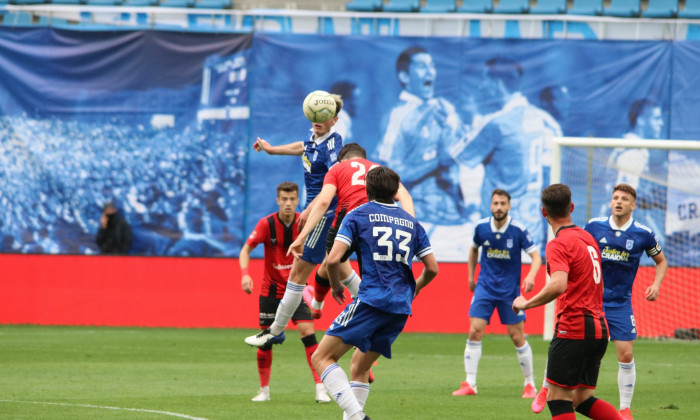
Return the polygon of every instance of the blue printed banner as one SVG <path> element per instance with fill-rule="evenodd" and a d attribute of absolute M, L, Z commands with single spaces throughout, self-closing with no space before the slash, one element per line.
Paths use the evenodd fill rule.
<path fill-rule="evenodd" d="M 549 183 L 552 136 L 613 137 L 636 139 L 699 138 L 700 122 L 692 113 L 699 86 L 691 70 L 699 65 L 697 46 L 685 43 L 344 36 L 143 32 L 85 33 L 42 28 L 0 31 L 0 109 L 3 115 L 4 170 L 0 176 L 2 252 L 96 254 L 95 239 L 103 203 L 114 200 L 134 231 L 132 255 L 237 256 L 246 235 L 260 218 L 276 210 L 275 187 L 284 180 L 303 184 L 303 167 L 299 156 L 270 156 L 252 151 L 251 142 L 260 137 L 275 145 L 306 140 L 310 126 L 300 110 L 306 93 L 320 89 L 342 94 L 345 104 L 335 128 L 347 142 L 356 142 L 366 148 L 370 159 L 395 169 L 413 196 L 418 219 L 424 224 L 440 261 L 466 261 L 476 222 L 489 215 L 492 189 L 503 188 L 512 195 L 511 217 L 526 226 L 535 242 L 543 246 L 547 230 L 539 209 L 539 191 Z M 563 181 L 573 187 L 576 224 L 608 213 L 611 188 L 617 182 L 633 183 L 641 196 L 633 217 L 653 229 L 663 246 L 674 247 L 680 237 L 688 244 L 700 239 L 698 197 L 674 186 L 682 175 L 666 162 L 682 162 L 684 170 L 696 174 L 700 160 L 695 155 L 648 151 L 637 154 L 627 149 L 597 149 L 593 152 L 570 150 L 565 153 Z M 700 256 L 676 246 L 675 264 L 700 266 Z"/>

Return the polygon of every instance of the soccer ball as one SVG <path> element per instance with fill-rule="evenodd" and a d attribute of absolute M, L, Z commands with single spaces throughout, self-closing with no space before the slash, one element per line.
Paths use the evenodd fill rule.
<path fill-rule="evenodd" d="M 303 111 L 306 117 L 313 123 L 322 123 L 327 121 L 334 117 L 336 112 L 336 102 L 332 95 L 325 91 L 318 90 L 312 92 L 307 95 L 303 103 Z"/>

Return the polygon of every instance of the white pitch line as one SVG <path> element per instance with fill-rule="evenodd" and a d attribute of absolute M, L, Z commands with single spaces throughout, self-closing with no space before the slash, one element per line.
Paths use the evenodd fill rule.
<path fill-rule="evenodd" d="M 34 401 L 10 400 L 0 399 L 0 402 L 13 403 L 38 404 L 44 405 L 67 406 L 90 408 L 94 408 L 114 410 L 118 410 L 140 412 L 158 414 L 186 419 L 189 420 L 208 420 L 207 418 L 195 417 L 184 414 L 176 413 L 172 412 L 155 410 L 132 408 L 121 407 L 103 406 L 87 404 L 76 404 L 68 403 L 48 402 Z"/>

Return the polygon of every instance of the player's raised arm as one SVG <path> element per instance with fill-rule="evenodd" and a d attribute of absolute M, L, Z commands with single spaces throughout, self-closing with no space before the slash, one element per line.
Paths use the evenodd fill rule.
<path fill-rule="evenodd" d="M 270 155 L 302 155 L 304 151 L 304 144 L 302 141 L 294 142 L 282 145 L 273 146 L 265 140 L 258 137 L 256 141 L 253 145 L 253 147 L 257 152 L 264 151 Z"/>
<path fill-rule="evenodd" d="M 399 188 L 396 195 L 395 194 L 394 200 L 400 202 L 402 209 L 408 213 L 415 218 L 415 212 L 414 205 L 412 197 L 406 188 L 401 184 L 399 184 Z"/>
<path fill-rule="evenodd" d="M 242 248 L 239 257 L 239 264 L 241 271 L 241 285 L 244 292 L 251 294 L 253 290 L 253 282 L 252 277 L 248 274 L 248 269 L 250 261 L 250 254 L 253 248 L 246 243 Z"/>
<path fill-rule="evenodd" d="M 303 251 L 304 244 L 309 235 L 320 221 L 327 210 L 336 194 L 337 188 L 331 184 L 325 184 L 317 197 L 312 202 L 305 211 L 310 210 L 307 214 L 307 220 L 303 223 L 303 228 L 296 240 L 290 245 L 287 255 L 293 253 L 298 258 Z"/>
<path fill-rule="evenodd" d="M 344 291 L 344 287 L 340 279 L 341 259 L 350 247 L 344 242 L 336 240 L 326 260 L 328 274 L 332 291 L 331 292 L 334 299 L 341 305 L 345 300 Z"/>

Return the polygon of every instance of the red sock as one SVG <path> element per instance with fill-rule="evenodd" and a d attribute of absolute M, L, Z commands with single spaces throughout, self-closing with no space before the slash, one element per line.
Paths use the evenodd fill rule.
<path fill-rule="evenodd" d="M 330 284 L 329 279 L 324 278 L 317 274 L 316 273 L 315 280 L 315 286 L 314 288 L 316 301 L 323 302 L 325 298 L 330 290 Z"/>
<path fill-rule="evenodd" d="M 571 412 L 569 413 L 563 413 L 552 417 L 553 420 L 576 420 L 576 417 L 575 412 Z"/>
<path fill-rule="evenodd" d="M 260 387 L 269 386 L 270 377 L 272 360 L 272 349 L 266 350 L 259 348 L 257 350 L 257 362 L 260 381 Z"/>
<path fill-rule="evenodd" d="M 314 379 L 315 383 L 322 383 L 322 382 L 318 373 L 314 369 L 311 361 L 311 357 L 313 353 L 314 353 L 318 346 L 318 344 L 315 344 L 304 348 L 306 349 L 305 350 L 307 359 L 307 361 L 311 369 Z"/>
<path fill-rule="evenodd" d="M 613 420 L 622 419 L 622 418 L 614 406 L 609 403 L 605 401 L 597 398 L 591 407 L 587 416 L 595 420 Z"/>

